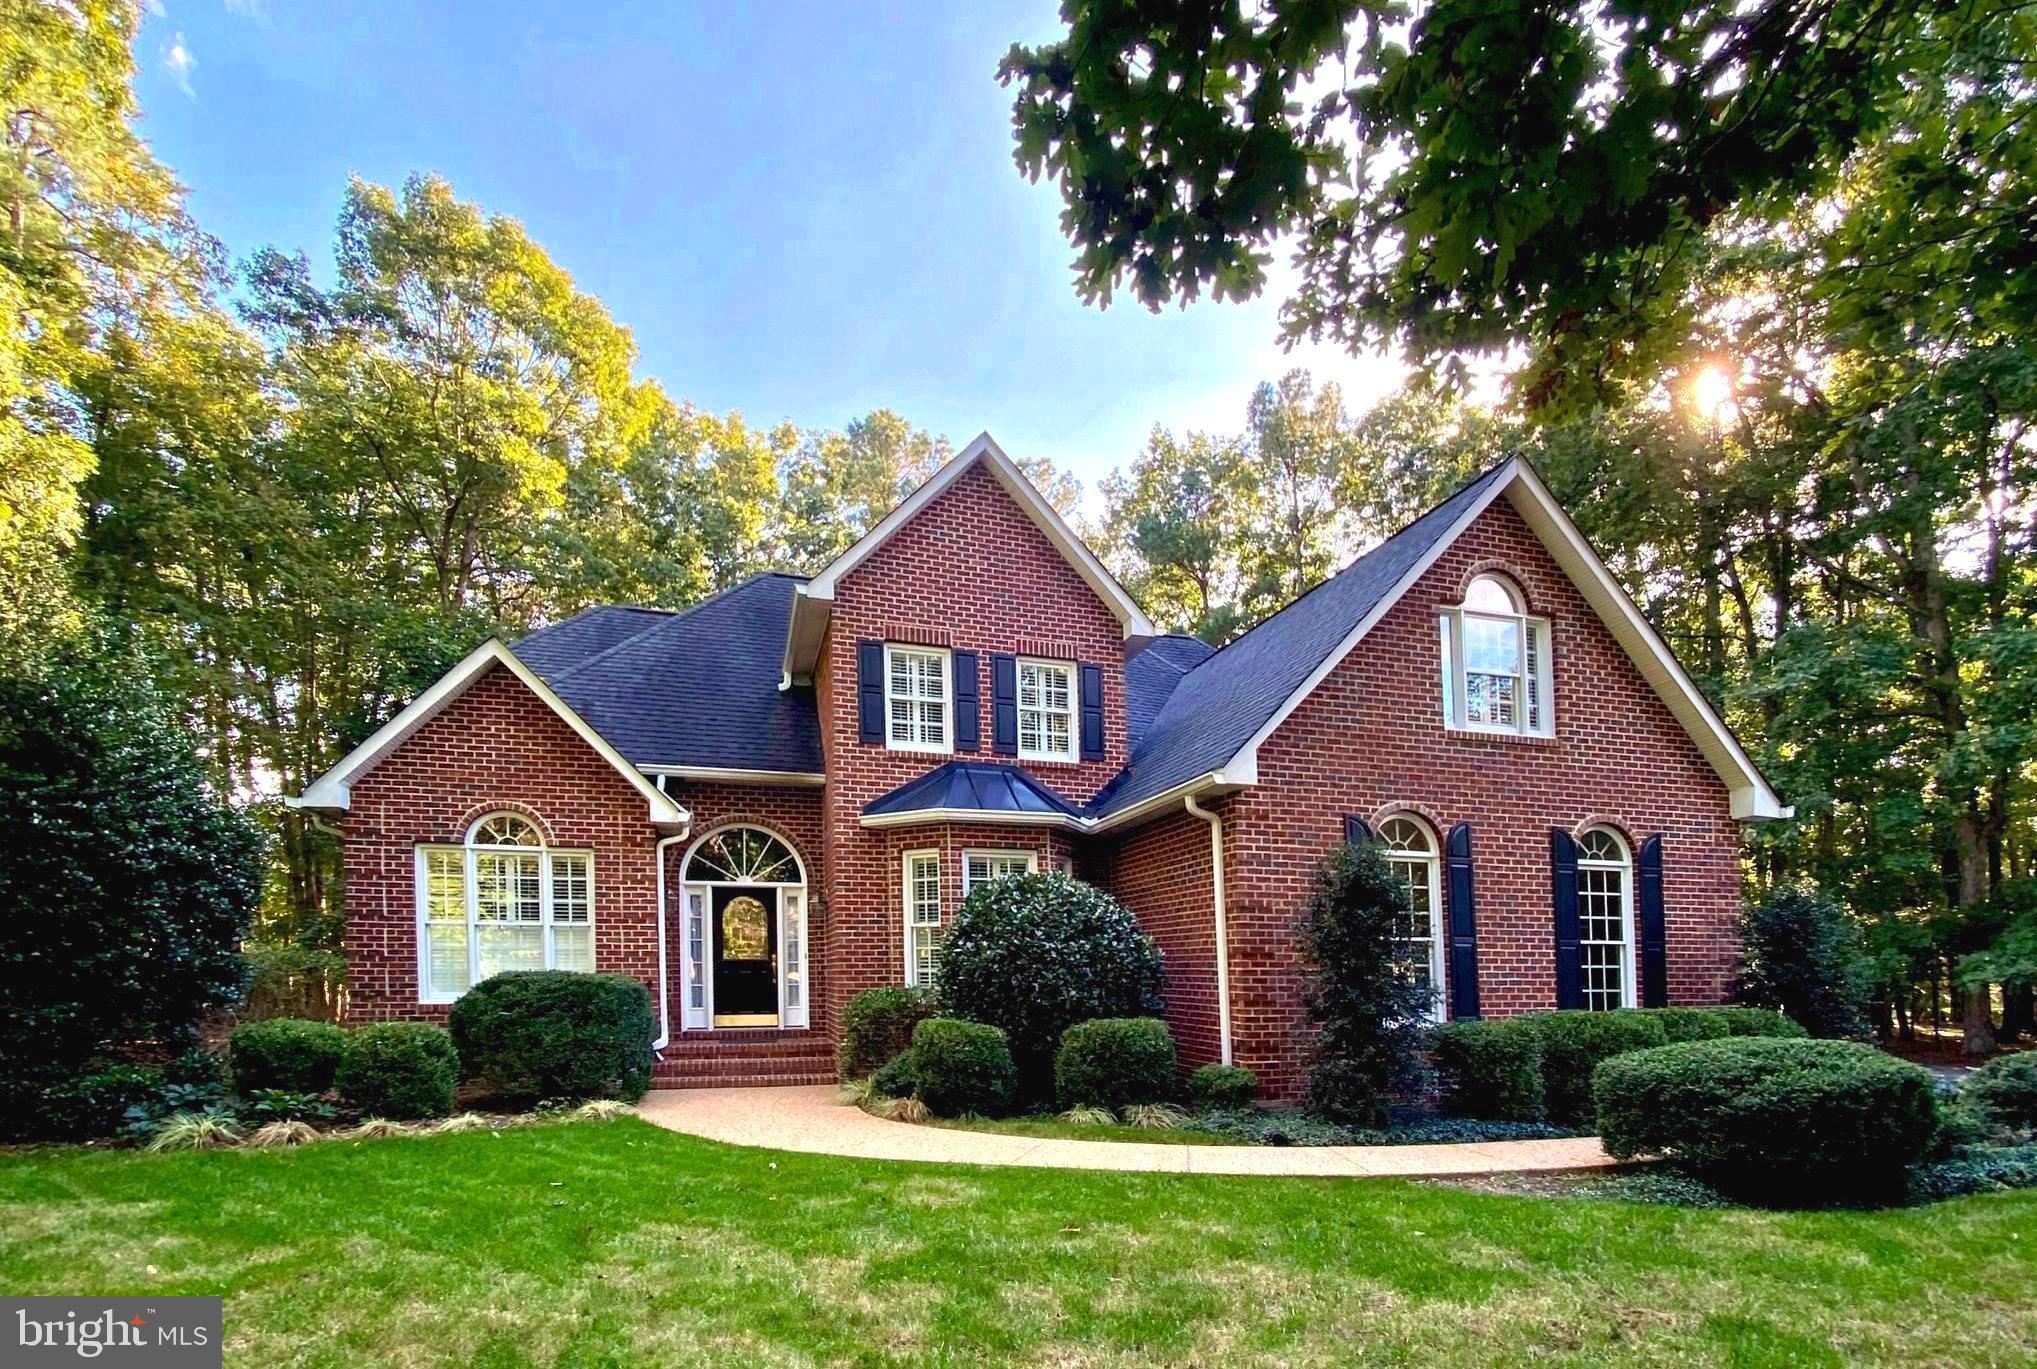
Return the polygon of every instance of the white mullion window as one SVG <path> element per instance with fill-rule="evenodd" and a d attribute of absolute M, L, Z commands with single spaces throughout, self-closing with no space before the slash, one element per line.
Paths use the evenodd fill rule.
<path fill-rule="evenodd" d="M 1071 663 L 1022 658 L 1017 661 L 1017 697 L 1018 755 L 1024 759 L 1071 762 L 1077 759 L 1074 708 L 1074 667 Z"/>
<path fill-rule="evenodd" d="M 1462 729 L 1547 736 L 1553 734 L 1552 677 L 1547 620 L 1527 615 L 1519 592 L 1496 576 L 1482 574 L 1468 587 L 1462 605 L 1440 615 L 1443 711 L 1447 724 Z"/>
<path fill-rule="evenodd" d="M 1633 957 L 1632 867 L 1625 841 L 1607 828 L 1592 828 L 1578 838 L 1578 901 L 1581 972 L 1584 1007 L 1591 1010 L 1610 1010 L 1635 1005 L 1635 980 Z"/>
<path fill-rule="evenodd" d="M 515 814 L 498 814 L 476 821 L 463 847 L 420 846 L 416 854 L 419 937 L 419 997 L 421 1002 L 450 1003 L 478 982 L 504 971 L 551 968 L 591 972 L 595 966 L 593 917 L 594 877 L 590 852 L 551 850 L 544 846 L 533 824 Z"/>
<path fill-rule="evenodd" d="M 964 899 L 978 885 L 1010 876 L 1037 873 L 1038 852 L 1022 850 L 968 850 L 963 852 L 961 892 Z"/>
<path fill-rule="evenodd" d="M 1429 1016 L 1439 1022 L 1444 1016 L 1440 862 L 1435 839 L 1426 826 L 1413 818 L 1397 815 L 1380 826 L 1379 839 L 1389 866 L 1407 892 L 1409 909 L 1397 933 L 1401 957 L 1409 975 L 1422 985 L 1430 997 Z"/>
<path fill-rule="evenodd" d="M 932 985 L 937 971 L 941 930 L 941 885 L 940 854 L 938 850 L 907 851 L 903 858 L 903 903 L 904 911 L 905 981 L 908 986 Z"/>
<path fill-rule="evenodd" d="M 886 745 L 891 749 L 946 753 L 952 750 L 950 723 L 950 657 L 947 649 L 885 644 Z"/>

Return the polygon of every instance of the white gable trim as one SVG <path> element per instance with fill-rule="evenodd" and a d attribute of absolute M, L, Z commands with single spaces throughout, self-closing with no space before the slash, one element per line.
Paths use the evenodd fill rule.
<path fill-rule="evenodd" d="M 650 822 L 660 826 L 685 826 L 691 815 L 631 764 L 498 639 L 492 638 L 479 645 L 415 700 L 296 797 L 285 800 L 292 807 L 328 811 L 345 811 L 350 805 L 350 785 L 461 696 L 489 671 L 498 666 L 506 669 L 544 703 L 645 798 Z"/>
<path fill-rule="evenodd" d="M 1458 518 L 1222 768 L 1229 777 L 1256 783 L 1258 749 L 1481 514 L 1503 493 L 1559 564 L 1728 787 L 1732 817 L 1743 820 L 1777 819 L 1791 814 L 1649 622 L 1591 548 L 1570 518 L 1527 464 L 1515 457 Z"/>
<path fill-rule="evenodd" d="M 1112 612 L 1126 638 L 1157 635 L 1156 628 L 1133 599 L 989 435 L 980 433 L 957 455 L 879 521 L 872 529 L 796 592 L 784 661 L 787 682 L 811 671 L 818 649 L 823 618 L 840 582 L 971 467 L 981 461 L 1025 513 Z"/>

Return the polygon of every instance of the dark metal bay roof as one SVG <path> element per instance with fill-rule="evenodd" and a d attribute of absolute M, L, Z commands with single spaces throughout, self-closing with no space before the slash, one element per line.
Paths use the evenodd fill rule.
<path fill-rule="evenodd" d="M 870 802 L 862 811 L 866 818 L 943 810 L 958 810 L 1004 815 L 1031 815 L 1043 818 L 1076 816 L 1079 810 L 1030 773 L 1015 764 L 952 760 Z"/>

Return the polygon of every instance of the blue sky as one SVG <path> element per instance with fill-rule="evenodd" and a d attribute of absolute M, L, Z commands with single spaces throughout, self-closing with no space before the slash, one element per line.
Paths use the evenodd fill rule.
<path fill-rule="evenodd" d="M 1301 363 L 1363 403 L 1395 383 L 1397 366 L 1314 348 L 1287 357 L 1277 344 L 1277 293 L 1247 305 L 1207 302 L 1153 316 L 1137 306 L 1085 307 L 1072 291 L 1054 189 L 1022 180 L 1010 160 L 1009 97 L 993 74 L 1009 43 L 1052 37 L 1058 26 L 1053 3 L 756 5 L 324 4 L 277 0 L 158 0 L 136 43 L 144 133 L 187 186 L 195 215 L 241 259 L 263 244 L 305 253 L 323 271 L 347 174 L 391 185 L 420 170 L 444 173 L 462 197 L 514 217 L 636 336 L 640 375 L 658 376 L 672 395 L 761 423 L 836 426 L 881 405 L 960 442 L 987 428 L 1016 456 L 1048 455 L 1088 485 L 1135 454 L 1151 424 L 1236 430 L 1253 384 Z"/>

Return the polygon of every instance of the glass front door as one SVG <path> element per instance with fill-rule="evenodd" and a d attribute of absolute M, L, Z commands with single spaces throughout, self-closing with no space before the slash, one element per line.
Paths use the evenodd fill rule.
<path fill-rule="evenodd" d="M 778 939 L 777 888 L 724 886 L 713 889 L 713 998 L 715 1026 L 773 1026 L 779 1023 L 777 975 Z"/>

